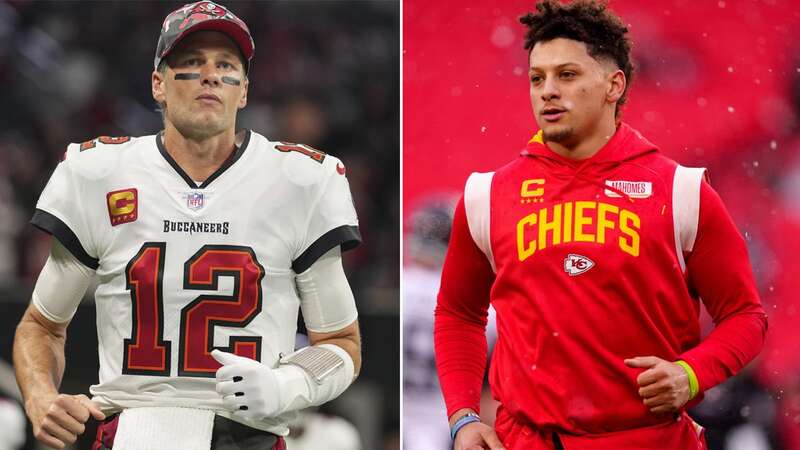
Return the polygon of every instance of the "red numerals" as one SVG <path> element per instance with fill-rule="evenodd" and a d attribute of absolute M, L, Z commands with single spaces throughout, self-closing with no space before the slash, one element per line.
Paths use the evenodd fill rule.
<path fill-rule="evenodd" d="M 206 245 L 184 264 L 184 289 L 201 290 L 205 291 L 218 290 L 218 281 L 221 276 L 233 277 L 233 293 L 229 295 L 201 295 L 181 310 L 181 333 L 183 345 L 179 354 L 179 376 L 206 376 L 213 377 L 220 365 L 209 354 L 214 348 L 214 327 L 218 325 L 229 327 L 245 327 L 261 310 L 262 302 L 261 281 L 264 275 L 264 269 L 257 261 L 252 249 L 246 247 Z M 261 337 L 231 337 L 227 348 L 220 349 L 260 361 Z"/>
<path fill-rule="evenodd" d="M 114 137 L 106 136 L 100 136 L 100 137 L 81 143 L 80 147 L 80 151 L 88 150 L 96 147 L 98 141 L 103 144 L 121 144 L 129 141 L 131 137 L 127 136 Z"/>
<path fill-rule="evenodd" d="M 129 141 L 131 137 L 127 136 L 112 137 L 110 136 L 101 136 L 97 138 L 101 144 L 121 144 Z"/>
<path fill-rule="evenodd" d="M 178 376 L 213 377 L 220 366 L 209 354 L 214 348 L 214 326 L 246 327 L 262 309 L 262 293 L 261 282 L 265 273 L 251 248 L 241 246 L 205 245 L 184 264 L 184 289 L 209 291 L 217 290 L 220 277 L 233 277 L 233 292 L 229 295 L 203 294 L 181 309 Z M 163 340 L 164 323 L 162 282 L 166 247 L 166 243 L 145 243 L 126 268 L 127 287 L 131 293 L 133 312 L 131 339 L 124 339 L 124 353 L 122 374 L 171 376 L 171 342 Z M 231 336 L 228 347 L 215 347 L 259 361 L 261 350 L 261 336 L 240 337 Z"/>
<path fill-rule="evenodd" d="M 307 156 L 321 164 L 324 160 L 326 154 L 323 152 L 307 145 L 282 142 L 274 147 L 281 152 L 297 152 Z"/>
<path fill-rule="evenodd" d="M 124 340 L 124 352 L 122 373 L 128 374 L 168 376 L 170 369 L 170 355 L 171 343 L 163 340 L 163 293 L 162 282 L 166 243 L 146 243 L 129 263 L 126 269 L 126 288 L 130 290 L 133 310 L 132 315 L 132 329 L 131 338 Z"/>

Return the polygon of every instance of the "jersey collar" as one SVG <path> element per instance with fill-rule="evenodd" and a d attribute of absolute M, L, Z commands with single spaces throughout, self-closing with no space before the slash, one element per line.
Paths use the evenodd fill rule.
<path fill-rule="evenodd" d="M 245 136 L 241 146 L 237 147 L 218 169 L 203 182 L 199 185 L 193 180 L 188 175 L 171 156 L 167 151 L 163 143 L 163 130 L 159 132 L 156 138 L 157 147 L 162 156 L 185 182 L 193 189 L 202 189 L 208 186 L 211 182 L 217 178 L 236 162 L 243 154 L 247 148 L 251 137 L 251 130 L 245 129 Z"/>

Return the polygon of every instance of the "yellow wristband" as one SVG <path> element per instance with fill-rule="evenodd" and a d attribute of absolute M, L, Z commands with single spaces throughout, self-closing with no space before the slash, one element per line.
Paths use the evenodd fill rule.
<path fill-rule="evenodd" d="M 699 391 L 699 384 L 698 380 L 694 371 L 689 364 L 682 360 L 679 360 L 674 363 L 683 368 L 687 374 L 689 379 L 690 395 L 689 400 L 693 399 L 697 395 Z"/>

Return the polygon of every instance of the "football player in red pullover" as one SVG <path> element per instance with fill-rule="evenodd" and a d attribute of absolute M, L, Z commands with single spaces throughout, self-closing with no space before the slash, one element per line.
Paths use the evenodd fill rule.
<path fill-rule="evenodd" d="M 548 0 L 520 20 L 528 29 L 524 46 L 529 52 L 530 95 L 535 117 L 541 129 L 516 159 L 492 173 L 472 173 L 457 207 L 435 315 L 435 346 L 437 366 L 456 449 L 704 449 L 703 429 L 689 418 L 684 409 L 700 401 L 704 392 L 738 372 L 760 352 L 768 323 L 757 293 L 744 241 L 702 169 L 684 167 L 660 153 L 658 148 L 619 118 L 631 78 L 630 44 L 624 22 L 597 1 L 578 1 L 565 5 Z M 480 422 L 478 407 L 486 352 L 485 329 L 488 304 L 496 309 L 498 334 L 489 376 L 494 397 L 500 401 L 495 430 Z M 701 342 L 698 316 L 701 300 L 715 321 L 715 330 Z"/>

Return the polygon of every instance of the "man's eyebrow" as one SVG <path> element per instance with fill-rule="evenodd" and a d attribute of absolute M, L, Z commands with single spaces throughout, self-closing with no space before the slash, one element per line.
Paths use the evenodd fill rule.
<path fill-rule="evenodd" d="M 580 64 L 579 64 L 575 62 L 567 62 L 555 66 L 554 69 L 561 69 L 566 67 L 567 66 L 576 66 L 580 67 Z M 542 67 L 538 66 L 533 66 L 529 68 L 529 73 L 531 73 L 537 70 L 542 70 Z"/>

